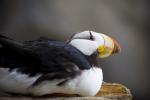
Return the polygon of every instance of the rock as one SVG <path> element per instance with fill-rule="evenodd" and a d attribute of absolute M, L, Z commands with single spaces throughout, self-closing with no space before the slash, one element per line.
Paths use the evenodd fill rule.
<path fill-rule="evenodd" d="M 106 83 L 104 82 L 101 89 L 97 94 L 95 97 L 78 97 L 75 95 L 68 95 L 64 94 L 66 95 L 62 94 L 61 95 L 59 94 L 55 95 L 55 97 L 45 96 L 47 97 L 37 97 L 23 96 L 17 95 L 19 96 L 14 95 L 4 94 L 5 93 L 1 94 L 0 99 L 1 100 L 132 100 L 132 96 L 129 89 L 122 85 L 117 83 Z"/>
<path fill-rule="evenodd" d="M 114 83 L 105 83 L 107 82 L 103 83 L 103 84 L 100 91 L 97 93 L 96 97 L 102 97 L 107 98 L 112 100 L 116 99 L 117 100 L 132 100 L 132 95 L 129 89 L 123 85 L 122 84 Z"/>

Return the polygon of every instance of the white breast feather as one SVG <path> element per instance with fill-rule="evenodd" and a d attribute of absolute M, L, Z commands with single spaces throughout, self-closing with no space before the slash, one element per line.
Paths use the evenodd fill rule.
<path fill-rule="evenodd" d="M 55 85 L 62 81 L 64 80 L 45 81 L 43 82 L 39 85 L 33 88 L 32 88 L 30 92 L 35 95 L 36 95 L 40 96 L 39 95 L 55 93 L 60 93 L 75 94 L 79 94 L 83 96 L 93 96 L 100 90 L 103 79 L 103 77 L 102 70 L 99 68 L 94 67 L 89 70 L 83 70 L 81 75 L 80 75 L 74 79 L 70 80 L 69 82 L 62 86 L 59 86 Z"/>
<path fill-rule="evenodd" d="M 41 76 L 39 75 L 35 77 L 28 77 L 27 75 L 19 73 L 15 70 L 14 70 L 11 72 L 8 71 L 8 68 L 0 68 L 0 89 L 7 92 L 18 93 L 26 94 L 30 93 L 36 96 L 40 96 L 45 94 L 60 93 L 75 94 L 79 94 L 83 96 L 94 96 L 99 90 L 101 86 L 103 78 L 103 76 L 101 68 L 93 67 L 91 69 L 87 70 L 83 70 L 81 74 L 75 78 L 67 82 L 65 85 L 61 86 L 57 86 L 58 83 L 64 80 L 65 79 L 49 81 L 44 81 L 40 84 L 34 87 L 31 87 L 31 85 Z"/>
<path fill-rule="evenodd" d="M 16 69 L 11 72 L 10 73 L 8 68 L 0 68 L 0 90 L 7 92 L 18 93 L 27 94 L 28 92 L 28 90 L 29 86 L 35 82 L 35 80 L 41 76 L 39 75 L 35 77 L 28 77 L 27 75 L 19 73 Z"/>

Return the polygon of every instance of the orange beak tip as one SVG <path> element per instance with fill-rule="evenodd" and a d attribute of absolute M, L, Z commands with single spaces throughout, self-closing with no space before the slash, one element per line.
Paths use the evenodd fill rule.
<path fill-rule="evenodd" d="M 119 53 L 121 52 L 121 47 L 117 41 L 113 39 L 114 44 L 114 48 L 112 54 Z"/>

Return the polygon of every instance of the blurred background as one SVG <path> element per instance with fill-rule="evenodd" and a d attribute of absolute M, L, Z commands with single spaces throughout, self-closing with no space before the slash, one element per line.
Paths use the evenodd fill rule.
<path fill-rule="evenodd" d="M 0 34 L 4 34 L 19 41 L 29 40 L 37 38 L 43 36 L 58 40 L 66 41 L 73 33 L 80 32 L 86 30 L 92 30 L 98 32 L 104 33 L 116 39 L 120 44 L 122 48 L 122 52 L 114 56 L 101 60 L 101 65 L 103 69 L 104 73 L 104 81 L 109 82 L 115 82 L 123 84 L 130 88 L 132 93 L 135 100 L 148 100 L 149 96 L 150 80 L 149 76 L 150 70 L 150 63 L 149 59 L 150 44 L 149 46 L 150 41 L 149 36 L 150 38 L 150 25 L 149 21 L 150 13 L 150 0 L 0 0 Z"/>

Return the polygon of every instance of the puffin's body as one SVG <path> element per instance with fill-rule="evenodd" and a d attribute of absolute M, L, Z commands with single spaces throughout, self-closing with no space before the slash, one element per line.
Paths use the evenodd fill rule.
<path fill-rule="evenodd" d="M 79 34 L 78 34 L 73 37 L 72 41 L 68 44 L 64 42 L 52 41 L 48 39 L 40 39 L 23 43 L 19 43 L 12 40 L 6 37 L 2 36 L 0 36 L 0 45 L 1 43 L 0 52 L 0 90 L 5 91 L 3 92 L 22 94 L 31 94 L 35 96 L 40 96 L 48 94 L 58 93 L 73 94 L 78 94 L 82 96 L 93 96 L 98 92 L 100 88 L 102 83 L 103 77 L 102 71 L 97 62 L 97 51 L 96 53 L 97 46 L 96 48 L 91 46 L 89 51 L 89 47 L 87 47 L 87 53 L 86 50 L 86 45 L 83 46 L 83 42 L 79 40 L 77 35 L 81 35 Z M 85 37 L 90 36 L 89 31 L 84 33 L 89 35 Z M 77 43 L 81 43 L 80 46 L 77 45 Z"/>

